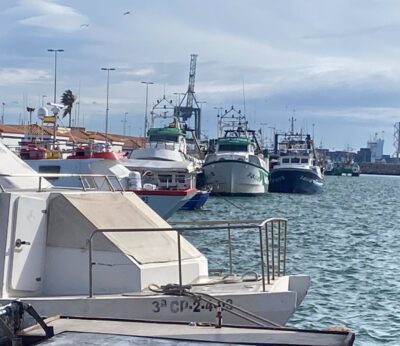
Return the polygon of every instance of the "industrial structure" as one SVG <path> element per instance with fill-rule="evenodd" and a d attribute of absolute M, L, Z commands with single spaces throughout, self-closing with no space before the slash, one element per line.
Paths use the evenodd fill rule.
<path fill-rule="evenodd" d="M 399 162 L 400 152 L 400 122 L 396 122 L 394 126 L 395 129 L 394 134 L 394 145 L 395 151 L 393 156 L 396 158 L 397 162 Z"/>
<path fill-rule="evenodd" d="M 187 91 L 178 105 L 175 107 L 174 112 L 175 116 L 178 118 L 180 122 L 187 124 L 187 122 L 193 115 L 195 120 L 194 129 L 187 129 L 190 130 L 194 130 L 195 137 L 200 140 L 201 132 L 201 108 L 200 108 L 197 100 L 196 100 L 194 88 L 195 86 L 196 66 L 197 62 L 197 54 L 191 54 L 188 87 Z"/>

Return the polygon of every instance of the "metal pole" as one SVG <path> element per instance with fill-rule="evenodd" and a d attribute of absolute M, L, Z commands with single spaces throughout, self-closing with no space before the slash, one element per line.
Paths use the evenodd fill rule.
<path fill-rule="evenodd" d="M 278 254 L 278 268 L 277 266 L 278 277 L 280 276 L 280 272 L 281 254 L 281 224 L 282 223 L 278 222 L 278 250 L 277 248 Z"/>
<path fill-rule="evenodd" d="M 274 224 L 272 221 L 271 226 L 271 253 L 272 271 L 272 280 L 275 280 L 275 271 L 274 254 Z"/>
<path fill-rule="evenodd" d="M 94 235 L 94 232 L 88 241 L 89 249 L 89 298 L 92 298 L 93 296 L 93 271 L 92 252 L 92 239 Z"/>
<path fill-rule="evenodd" d="M 178 251 L 178 262 L 179 280 L 179 288 L 180 294 L 181 296 L 183 292 L 182 285 L 182 274 L 181 251 L 181 236 L 180 231 L 177 231 Z"/>
<path fill-rule="evenodd" d="M 56 98 L 57 94 L 57 53 L 60 52 L 64 52 L 64 50 L 62 49 L 48 49 L 48 52 L 53 52 L 54 54 L 54 89 L 53 102 L 55 103 L 57 102 Z M 55 119 L 53 129 L 53 149 L 55 148 L 57 131 L 57 114 L 54 114 Z"/>
<path fill-rule="evenodd" d="M 154 82 L 151 82 L 143 81 L 140 83 L 145 84 L 146 84 L 146 93 L 145 110 L 145 114 L 144 131 L 144 137 L 145 139 L 147 135 L 148 125 L 148 88 L 149 84 L 154 84 Z"/>
<path fill-rule="evenodd" d="M 232 245 L 231 232 L 230 223 L 228 223 L 228 245 L 229 261 L 230 275 L 234 274 L 233 273 L 232 255 Z"/>
<path fill-rule="evenodd" d="M 113 68 L 106 68 L 104 67 L 100 69 L 107 72 L 107 80 L 106 99 L 106 107 L 105 126 L 105 139 L 106 145 L 108 142 L 108 126 L 109 108 L 109 77 L 110 71 L 114 71 L 117 69 Z"/>
<path fill-rule="evenodd" d="M 106 100 L 107 98 L 106 105 L 106 111 L 105 128 L 105 136 L 106 144 L 108 141 L 108 121 L 109 103 L 109 74 L 110 70 L 108 68 L 107 71 L 107 93 Z"/>
<path fill-rule="evenodd" d="M 2 102 L 2 113 L 1 122 L 4 126 L 4 122 L 5 118 L 4 120 L 5 110 L 5 102 Z"/>
<path fill-rule="evenodd" d="M 53 102 L 56 103 L 56 93 L 57 77 L 57 50 L 54 51 L 55 55 L 54 53 L 55 60 L 54 83 L 54 97 Z"/>
<path fill-rule="evenodd" d="M 286 263 L 287 245 L 287 221 L 285 221 L 283 222 L 285 227 L 284 228 L 284 238 L 285 236 L 284 243 L 284 253 L 283 270 L 283 275 L 286 275 Z"/>
<path fill-rule="evenodd" d="M 65 52 L 64 51 L 63 49 L 48 49 L 49 52 L 53 52 L 54 54 L 54 93 L 53 102 L 56 103 L 57 89 L 57 53 L 61 52 Z"/>
<path fill-rule="evenodd" d="M 124 114 L 123 129 L 123 133 L 124 137 L 126 135 L 126 131 L 127 117 L 128 112 L 125 112 Z"/>
<path fill-rule="evenodd" d="M 260 248 L 261 269 L 262 277 L 262 282 L 263 292 L 265 292 L 265 279 L 264 262 L 263 245 L 262 228 L 263 227 L 259 227 Z"/>
<path fill-rule="evenodd" d="M 269 254 L 269 248 L 268 231 L 268 223 L 265 224 L 265 229 L 266 247 L 266 257 L 267 275 L 267 283 L 270 284 L 270 271 Z"/>

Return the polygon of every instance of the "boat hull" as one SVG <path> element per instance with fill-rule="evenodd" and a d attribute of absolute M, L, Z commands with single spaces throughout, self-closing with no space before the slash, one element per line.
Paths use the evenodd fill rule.
<path fill-rule="evenodd" d="M 268 192 L 268 171 L 262 167 L 248 162 L 233 160 L 222 160 L 203 165 L 205 186 L 212 188 L 211 193 L 215 195 L 254 195 L 263 194 Z"/>
<path fill-rule="evenodd" d="M 186 210 L 192 210 L 201 209 L 207 201 L 210 194 L 208 191 L 198 191 L 195 195 L 188 200 L 181 208 L 181 209 Z"/>
<path fill-rule="evenodd" d="M 195 197 L 197 194 L 195 189 L 185 190 L 143 190 L 134 190 L 135 193 L 147 204 L 158 214 L 164 219 L 168 219 L 171 215 L 191 201 L 192 197 Z"/>
<path fill-rule="evenodd" d="M 86 296 L 54 297 L 25 297 L 20 300 L 33 306 L 40 316 L 52 316 L 59 315 L 119 319 L 137 319 L 151 321 L 198 322 L 215 323 L 217 308 L 211 304 L 204 301 L 198 301 L 192 297 L 155 294 L 147 291 L 144 295 L 138 292 L 119 295 L 98 295 L 92 299 Z M 214 293 L 212 289 L 205 291 L 212 296 L 251 312 L 272 322 L 284 325 L 297 309 L 306 294 L 310 284 L 310 277 L 303 275 L 280 277 L 274 286 L 275 290 L 267 292 L 260 292 L 260 283 L 246 283 L 246 286 L 254 286 L 254 292 L 248 288 L 244 290 L 238 289 L 236 293 L 226 289 Z M 233 314 L 229 313 L 230 306 L 223 306 L 223 322 L 232 325 L 255 325 L 250 322 Z M 9 298 L 0 300 L 1 305 L 7 304 L 14 299 Z"/>
<path fill-rule="evenodd" d="M 322 179 L 317 173 L 310 169 L 290 168 L 276 168 L 270 173 L 269 192 L 288 193 L 300 193 L 309 194 L 316 193 L 322 191 L 323 183 Z"/>

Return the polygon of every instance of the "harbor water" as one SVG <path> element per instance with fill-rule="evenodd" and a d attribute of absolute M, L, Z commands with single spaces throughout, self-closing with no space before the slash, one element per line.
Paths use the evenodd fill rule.
<path fill-rule="evenodd" d="M 211 197 L 202 211 L 181 211 L 173 216 L 171 221 L 221 219 L 261 219 L 279 216 L 287 218 L 289 230 L 288 241 L 288 273 L 293 274 L 307 274 L 311 276 L 312 283 L 309 292 L 301 306 L 287 325 L 305 328 L 326 328 L 332 325 L 345 325 L 356 332 L 356 345 L 400 345 L 400 234 L 399 229 L 400 207 L 400 177 L 375 176 L 346 177 L 325 177 L 324 193 L 311 195 L 273 194 L 257 197 Z M 260 273 L 257 236 L 243 233 L 235 235 L 233 239 L 235 271 L 240 272 L 255 270 Z M 217 268 L 226 267 L 226 232 L 211 233 L 185 235 L 209 258 L 209 268 Z"/>

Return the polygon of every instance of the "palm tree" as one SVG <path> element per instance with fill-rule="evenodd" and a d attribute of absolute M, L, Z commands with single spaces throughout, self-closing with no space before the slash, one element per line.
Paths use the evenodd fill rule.
<path fill-rule="evenodd" d="M 67 115 L 69 115 L 69 126 L 71 129 L 71 119 L 72 109 L 73 105 L 76 100 L 76 96 L 74 95 L 73 95 L 72 91 L 68 89 L 63 93 L 61 98 L 61 102 L 66 108 L 64 109 L 63 116 L 64 117 Z"/>

